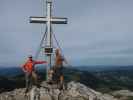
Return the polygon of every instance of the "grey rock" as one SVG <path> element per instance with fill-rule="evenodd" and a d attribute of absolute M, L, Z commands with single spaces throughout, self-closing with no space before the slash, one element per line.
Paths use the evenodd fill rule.
<path fill-rule="evenodd" d="M 133 96 L 133 92 L 128 90 L 118 90 L 120 91 L 116 91 L 111 94 L 115 95 L 128 96 Z"/>
<path fill-rule="evenodd" d="M 94 89 L 89 88 L 86 86 L 80 83 L 75 82 L 71 82 L 67 84 L 67 86 L 65 90 L 60 90 L 58 89 L 58 85 L 50 85 L 45 82 L 42 83 L 40 88 L 38 88 L 35 86 L 33 86 L 30 92 L 26 94 L 24 93 L 25 91 L 24 87 L 23 89 L 16 89 L 13 91 L 9 92 L 5 92 L 1 94 L 0 95 L 0 100 L 118 100 L 116 99 L 112 96 L 107 94 L 103 94 L 99 92 L 92 90 Z"/>

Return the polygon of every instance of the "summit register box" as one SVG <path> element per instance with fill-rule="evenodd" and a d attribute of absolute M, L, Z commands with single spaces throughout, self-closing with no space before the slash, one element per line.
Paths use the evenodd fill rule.
<path fill-rule="evenodd" d="M 46 47 L 45 46 L 44 51 L 46 55 L 51 55 L 53 52 L 53 48 L 51 47 Z"/>

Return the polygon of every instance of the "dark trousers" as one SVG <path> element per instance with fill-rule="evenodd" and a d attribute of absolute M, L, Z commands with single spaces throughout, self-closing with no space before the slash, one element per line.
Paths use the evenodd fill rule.
<path fill-rule="evenodd" d="M 53 76 L 53 80 L 58 83 L 59 81 L 60 83 L 60 76 L 63 75 L 63 67 L 61 66 L 59 66 L 55 68 Z"/>
<path fill-rule="evenodd" d="M 26 87 L 26 92 L 27 92 L 31 89 L 33 84 L 36 84 L 37 86 L 37 75 L 33 70 L 31 73 L 27 73 L 29 72 L 25 73 Z"/>

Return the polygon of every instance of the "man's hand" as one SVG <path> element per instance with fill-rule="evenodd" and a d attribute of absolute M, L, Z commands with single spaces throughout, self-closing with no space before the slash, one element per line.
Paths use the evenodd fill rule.
<path fill-rule="evenodd" d="M 26 73 L 28 72 L 23 68 L 23 72 Z"/>

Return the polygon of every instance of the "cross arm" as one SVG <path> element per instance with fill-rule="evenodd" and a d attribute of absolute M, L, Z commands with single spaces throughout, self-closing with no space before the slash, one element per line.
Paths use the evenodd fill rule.
<path fill-rule="evenodd" d="M 30 23 L 46 23 L 47 22 L 47 18 L 45 17 L 30 17 L 29 21 L 30 19 Z"/>
<path fill-rule="evenodd" d="M 56 17 L 52 17 L 52 18 L 51 20 L 53 24 L 67 24 L 67 18 Z"/>
<path fill-rule="evenodd" d="M 51 21 L 52 24 L 67 24 L 67 18 L 53 17 L 52 17 L 50 21 Z M 46 17 L 30 17 L 30 23 L 46 23 L 48 21 Z"/>

